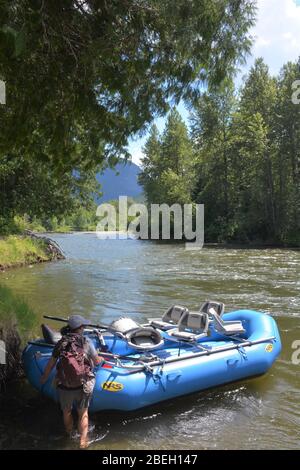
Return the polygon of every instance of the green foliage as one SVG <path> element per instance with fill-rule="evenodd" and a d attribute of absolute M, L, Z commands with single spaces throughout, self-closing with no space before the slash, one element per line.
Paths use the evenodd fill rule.
<path fill-rule="evenodd" d="M 14 217 L 28 216 L 26 223 L 37 229 L 58 230 L 63 226 L 62 220 L 73 215 L 75 227 L 85 228 L 95 224 L 93 217 L 83 212 L 91 210 L 94 193 L 99 191 L 95 179 L 95 173 L 106 165 L 113 166 L 121 156 L 129 156 L 126 149 L 128 137 L 145 130 L 154 117 L 165 114 L 172 99 L 190 101 L 197 96 L 200 83 L 218 84 L 249 51 L 250 43 L 248 32 L 254 22 L 255 8 L 253 0 L 229 0 L 192 2 L 164 0 L 134 0 L 105 2 L 98 0 L 53 2 L 37 0 L 18 0 L 0 3 L 0 79 L 6 81 L 6 106 L 0 106 L 0 233 L 17 232 L 21 224 L 15 224 Z M 173 184 L 174 175 L 166 168 L 164 185 Z M 173 190 L 169 187 L 170 198 L 174 197 Z"/>
<path fill-rule="evenodd" d="M 12 290 L 4 286 L 0 285 L 0 340 L 4 341 L 6 352 L 6 364 L 0 366 L 0 392 L 5 389 L 9 381 L 22 376 L 22 365 L 21 361 L 22 347 L 25 343 L 32 335 L 37 326 L 38 321 L 35 312 L 19 297 L 13 294 Z"/>
<path fill-rule="evenodd" d="M 30 230 L 36 232 L 52 232 L 61 233 L 75 231 L 95 231 L 99 220 L 96 214 L 97 206 L 94 202 L 87 208 L 84 206 L 77 206 L 72 214 L 64 217 L 58 217 L 54 216 L 50 217 L 45 216 L 40 219 L 36 217 L 30 217 L 26 214 L 22 216 L 15 216 L 9 224 L 6 218 L 3 222 L 3 226 L 0 225 L 0 232 L 3 235 L 8 235 L 13 234 L 18 235 L 22 234 L 26 230 Z M 144 200 L 141 198 L 137 200 L 133 198 L 128 198 L 128 208 L 131 204 L 138 203 L 144 203 Z M 119 200 L 117 200 L 107 201 L 115 207 L 118 221 Z M 128 216 L 128 223 L 135 218 L 133 216 Z"/>
<path fill-rule="evenodd" d="M 83 208 L 79 208 L 74 215 L 70 218 L 68 220 L 70 224 L 73 228 L 75 230 L 89 230 L 89 229 L 92 224 L 92 220 L 94 219 L 96 210 L 91 213 Z"/>
<path fill-rule="evenodd" d="M 16 235 L 12 235 L 6 238 L 0 239 L 0 268 L 6 268 L 12 266 L 28 264 L 33 263 L 39 261 L 46 261 L 51 259 L 51 256 L 47 253 L 46 246 L 43 240 L 39 240 L 28 237 L 21 237 Z"/>
<path fill-rule="evenodd" d="M 159 133 L 156 125 L 153 125 L 150 130 L 150 133 L 148 138 L 143 149 L 144 156 L 142 160 L 142 171 L 139 176 L 139 183 L 143 186 L 146 198 L 151 202 L 155 202 L 158 198 L 159 192 L 159 177 L 162 172 L 161 165 L 162 167 L 161 158 L 161 142 Z"/>
<path fill-rule="evenodd" d="M 26 303 L 19 297 L 13 294 L 12 290 L 5 286 L 0 285 L 0 321 L 1 329 L 13 325 L 17 325 L 18 330 L 22 337 L 28 337 L 33 330 L 37 324 L 37 319 L 36 315 Z"/>
<path fill-rule="evenodd" d="M 159 136 L 156 126 L 152 127 L 149 138 L 146 143 L 144 150 L 145 157 L 142 160 L 142 171 L 139 178 L 140 183 L 143 185 L 147 200 L 151 203 L 166 203 L 171 205 L 174 203 L 182 204 L 191 202 L 191 193 L 193 178 L 193 150 L 186 126 L 176 109 L 173 109 L 169 114 L 163 135 Z"/>
<path fill-rule="evenodd" d="M 236 108 L 237 104 L 232 82 L 228 81 L 223 83 L 222 87 L 209 93 L 204 93 L 194 108 L 190 118 L 191 128 L 191 136 L 197 157 L 195 161 L 197 178 L 193 196 L 196 202 L 205 204 L 206 238 L 221 242 L 232 229 L 229 222 L 232 211 L 232 183 L 229 169 L 231 165 L 233 156 L 230 147 L 230 129 L 232 121 L 232 114 Z"/>
<path fill-rule="evenodd" d="M 80 167 L 59 174 L 54 166 L 48 162 L 43 163 L 39 161 L 35 161 L 31 158 L 25 158 L 19 154 L 18 158 L 15 156 L 7 156 L 0 158 L 0 201 L 2 217 L 8 219 L 12 219 L 14 215 L 22 215 L 26 213 L 30 218 L 38 217 L 38 218 L 55 216 L 60 217 L 66 214 L 71 214 L 78 206 L 83 205 L 88 207 L 92 204 L 94 194 L 99 192 L 99 186 L 95 177 L 98 167 L 88 171 Z"/>
<path fill-rule="evenodd" d="M 291 99 L 292 83 L 300 78 L 300 58 L 298 63 L 287 63 L 282 69 L 277 81 L 278 91 L 278 95 L 276 105 L 274 123 L 276 135 L 276 152 L 273 165 L 276 173 L 276 186 L 275 190 L 277 215 L 277 228 L 280 240 L 293 240 L 295 244 L 299 245 L 300 235 L 300 112 L 299 105 L 295 105 Z"/>
<path fill-rule="evenodd" d="M 210 164 L 215 164 L 219 158 L 214 153 L 218 145 L 227 149 L 228 158 L 218 167 L 227 175 L 228 189 L 228 207 L 224 198 L 219 207 L 205 197 L 206 186 L 199 184 L 197 200 L 205 201 L 208 214 L 217 218 L 224 215 L 224 210 L 227 215 L 222 221 L 221 241 L 229 240 L 267 242 L 299 245 L 299 236 L 300 232 L 299 217 L 300 213 L 299 196 L 300 173 L 297 169 L 298 153 L 300 133 L 300 117 L 299 108 L 292 103 L 291 99 L 293 82 L 299 75 L 297 64 L 289 64 L 283 68 L 278 79 L 271 77 L 267 68 L 262 59 L 257 59 L 242 88 L 237 105 L 226 111 L 227 121 L 224 128 L 225 143 L 219 136 L 213 144 L 207 140 L 200 143 L 199 152 L 202 159 L 211 153 L 208 159 Z M 205 173 L 205 166 L 199 165 L 199 182 L 203 181 L 205 174 L 209 185 L 215 176 L 217 171 Z M 217 236 L 210 231 L 213 219 L 208 218 L 207 235 L 214 241 Z M 208 109 L 205 105 L 205 113 L 197 118 L 200 129 Z M 222 107 L 217 107 L 217 115 L 222 114 Z M 198 138 L 201 133 L 197 132 L 193 137 Z M 222 126 L 216 126 L 222 133 Z M 213 125 L 207 127 L 212 129 Z"/>
<path fill-rule="evenodd" d="M 128 136 L 140 131 L 156 116 L 166 112 L 170 98 L 188 100 L 194 96 L 200 82 L 217 83 L 241 61 L 250 48 L 249 29 L 254 24 L 255 4 L 254 0 L 226 0 L 193 2 L 164 0 L 145 0 L 141 2 L 134 0 L 104 2 L 100 0 L 66 0 L 62 2 L 34 0 L 1 1 L 0 16 L 0 49 L 1 77 L 8 85 L 7 105 L 1 108 L 0 154 L 30 156 L 43 161 L 55 161 L 57 167 L 72 169 L 75 164 L 83 163 L 87 169 L 91 164 L 125 154 Z"/>
<path fill-rule="evenodd" d="M 5 389 L 8 382 L 22 376 L 21 353 L 22 349 L 22 345 L 31 336 L 37 325 L 37 318 L 35 314 L 27 304 L 19 297 L 15 296 L 11 290 L 5 286 L 0 285 L 0 340 L 5 341 L 6 357 L 6 364 L 0 366 L 0 392 Z"/>
<path fill-rule="evenodd" d="M 43 226 L 40 220 L 35 217 L 31 218 L 26 214 L 22 216 L 15 216 L 9 219 L 5 218 L 0 218 L 0 234 L 3 236 L 14 234 L 22 234 L 25 230 L 29 230 L 39 232 L 45 232 L 46 230 L 45 226 Z"/>
<path fill-rule="evenodd" d="M 190 139 L 183 129 L 179 117 L 174 114 L 169 118 L 163 137 L 159 136 L 157 129 L 153 128 L 144 150 L 143 170 L 140 179 L 149 203 L 197 202 L 205 204 L 205 232 L 206 242 L 224 242 L 229 241 L 267 243 L 277 243 L 300 246 L 300 169 L 299 165 L 300 133 L 300 107 L 292 103 L 293 82 L 299 78 L 299 63 L 289 63 L 284 66 L 278 78 L 272 78 L 262 59 L 258 59 L 250 71 L 238 95 L 230 80 L 224 80 L 221 87 L 213 87 L 203 93 L 194 106 L 190 118 Z"/>
<path fill-rule="evenodd" d="M 22 226 L 19 222 L 19 221 L 12 217 L 8 217 L 0 216 L 0 235 L 2 236 L 6 236 L 12 234 L 17 234 L 22 232 Z"/>

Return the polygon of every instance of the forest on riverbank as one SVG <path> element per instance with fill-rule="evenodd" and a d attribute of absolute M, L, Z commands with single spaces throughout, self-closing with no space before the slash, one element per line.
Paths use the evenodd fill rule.
<path fill-rule="evenodd" d="M 300 246 L 300 172 L 299 168 L 300 136 L 300 107 L 292 102 L 293 84 L 300 76 L 300 62 L 285 64 L 277 77 L 272 77 L 263 59 L 257 59 L 238 90 L 231 79 L 224 80 L 221 86 L 203 93 L 190 108 L 189 121 L 185 123 L 175 107 L 169 113 L 164 131 L 160 134 L 154 124 L 145 145 L 141 172 L 139 178 L 148 203 L 171 204 L 203 203 L 205 207 L 205 241 L 215 243 L 265 244 L 273 245 Z M 39 232 L 69 232 L 73 230 L 95 230 L 100 219 L 96 216 L 97 205 L 92 197 L 101 190 L 92 171 L 86 178 L 81 189 L 81 197 L 75 197 L 76 191 L 69 188 L 66 199 L 70 204 L 57 215 L 51 211 L 18 214 L 2 227 L 2 233 L 21 233 L 28 229 Z M 107 201 L 114 205 L 118 214 L 118 201 Z M 129 197 L 128 205 L 137 202 Z"/>
<path fill-rule="evenodd" d="M 101 190 L 95 176 L 103 169 L 115 166 L 120 159 L 129 158 L 128 139 L 146 132 L 154 118 L 166 115 L 172 104 L 182 101 L 188 103 L 196 102 L 203 86 L 217 86 L 244 61 L 251 48 L 251 38 L 249 32 L 255 21 L 256 9 L 253 0 L 209 2 L 162 1 L 150 0 L 140 3 L 133 1 L 111 3 L 70 1 L 64 2 L 20 1 L 2 3 L 0 9 L 0 84 L 1 88 L 0 121 L 0 234 L 6 236 L 20 231 L 23 226 L 35 230 L 63 231 L 71 227 L 88 229 L 95 226 L 94 202 Z"/>
<path fill-rule="evenodd" d="M 300 78 L 300 63 L 286 63 L 277 77 L 270 76 L 267 65 L 258 58 L 246 77 L 242 86 L 237 91 L 232 80 L 226 80 L 217 89 L 204 92 L 191 109 L 188 129 L 177 110 L 173 109 L 169 115 L 164 131 L 160 134 L 154 125 L 145 146 L 142 171 L 140 178 L 148 203 L 175 204 L 201 203 L 205 205 L 205 242 L 266 243 L 300 247 L 300 105 L 292 103 L 293 83 Z"/>
<path fill-rule="evenodd" d="M 258 59 L 239 91 L 235 89 L 234 82 L 238 65 L 244 64 L 251 50 L 251 38 L 249 32 L 255 21 L 255 2 L 250 0 L 210 2 L 175 2 L 150 0 L 138 6 L 135 2 L 116 2 L 109 7 L 87 2 L 88 8 L 82 9 L 79 2 L 51 3 L 27 1 L 1 5 L 0 26 L 0 78 L 6 87 L 6 103 L 0 105 L 0 234 L 5 237 L 28 229 L 38 231 L 94 230 L 97 222 L 95 201 L 101 192 L 95 175 L 105 168 L 112 167 L 121 159 L 129 158 L 127 146 L 129 138 L 147 131 L 155 118 L 169 113 L 165 131 L 160 136 L 154 125 L 144 149 L 143 169 L 140 178 L 148 203 L 203 203 L 205 207 L 205 242 L 269 243 L 296 246 L 300 244 L 299 181 L 300 106 L 292 103 L 293 84 L 299 77 L 299 63 L 285 64 L 278 77 L 272 77 L 262 60 Z M 176 110 L 178 103 L 184 103 L 190 111 L 189 131 Z"/>

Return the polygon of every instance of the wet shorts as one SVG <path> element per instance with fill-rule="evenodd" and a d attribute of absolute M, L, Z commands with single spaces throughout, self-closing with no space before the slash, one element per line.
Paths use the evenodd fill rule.
<path fill-rule="evenodd" d="M 71 409 L 74 405 L 77 409 L 81 409 L 88 408 L 92 397 L 92 393 L 88 394 L 83 391 L 83 388 L 75 389 L 69 389 L 71 390 L 63 389 L 58 387 L 57 392 L 58 390 L 58 394 L 60 405 L 62 410 Z"/>

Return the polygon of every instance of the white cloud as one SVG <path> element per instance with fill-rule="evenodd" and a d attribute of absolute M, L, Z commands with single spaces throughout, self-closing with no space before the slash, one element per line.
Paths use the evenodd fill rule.
<path fill-rule="evenodd" d="M 140 166 L 141 164 L 141 160 L 143 156 L 142 150 L 141 149 L 137 149 L 135 152 L 131 153 L 132 161 L 134 163 Z"/>
<path fill-rule="evenodd" d="M 271 44 L 271 40 L 263 37 L 262 36 L 257 38 L 255 46 L 258 47 L 262 47 L 260 48 L 267 46 L 269 46 Z"/>
<path fill-rule="evenodd" d="M 144 138 L 140 139 L 137 141 L 131 141 L 128 148 L 129 152 L 130 152 L 132 161 L 136 164 L 139 165 L 141 164 L 141 159 L 143 156 L 142 148 L 145 142 L 146 138 L 145 136 Z"/>
<path fill-rule="evenodd" d="M 300 54 L 300 6 L 297 6 L 296 0 L 257 0 L 258 11 L 257 22 L 252 32 L 255 42 L 252 51 L 253 59 L 248 62 L 253 63 L 254 58 L 262 56 L 270 68 L 271 73 L 277 74 L 283 64 L 290 60 L 294 61 L 297 60 Z"/>

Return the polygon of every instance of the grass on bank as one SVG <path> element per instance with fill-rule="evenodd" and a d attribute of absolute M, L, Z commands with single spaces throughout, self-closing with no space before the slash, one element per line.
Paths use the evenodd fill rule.
<path fill-rule="evenodd" d="M 27 339 L 37 325 L 37 317 L 33 310 L 30 308 L 22 298 L 13 294 L 12 290 L 9 288 L 0 284 L 0 331 L 8 328 L 12 326 L 16 326 L 21 337 Z"/>
<path fill-rule="evenodd" d="M 50 217 L 46 216 L 41 218 L 29 216 L 27 214 L 19 215 L 9 218 L 0 217 L 0 235 L 7 236 L 14 234 L 16 235 L 21 234 L 26 230 L 43 233 L 44 232 L 49 232 L 62 233 L 76 231 L 95 231 L 101 219 L 100 217 L 96 215 L 97 206 L 96 202 L 90 210 L 83 207 L 78 207 L 72 215 L 66 215 L 63 217 L 58 217 L 54 215 Z M 119 205 L 118 200 L 106 201 L 114 207 L 116 214 L 116 219 L 117 225 L 116 230 L 118 230 L 119 210 Z M 133 198 L 128 198 L 128 208 L 137 201 Z M 127 221 L 129 223 L 136 217 L 128 216 Z"/>
<path fill-rule="evenodd" d="M 30 337 L 37 326 L 38 321 L 36 315 L 23 299 L 13 294 L 12 290 L 5 286 L 0 285 L 0 333 L 1 347 L 3 347 L 2 341 L 5 346 L 5 364 L 0 364 L 0 392 L 5 390 L 6 386 L 10 380 L 14 380 L 22 375 L 21 351 L 24 344 Z M 2 356 L 3 358 L 3 351 L 1 351 Z"/>
<path fill-rule="evenodd" d="M 37 262 L 47 261 L 51 259 L 51 255 L 47 253 L 45 242 L 42 240 L 38 240 L 23 236 L 12 235 L 7 237 L 0 239 L 0 269 L 4 269 L 13 266 L 20 266 Z"/>

